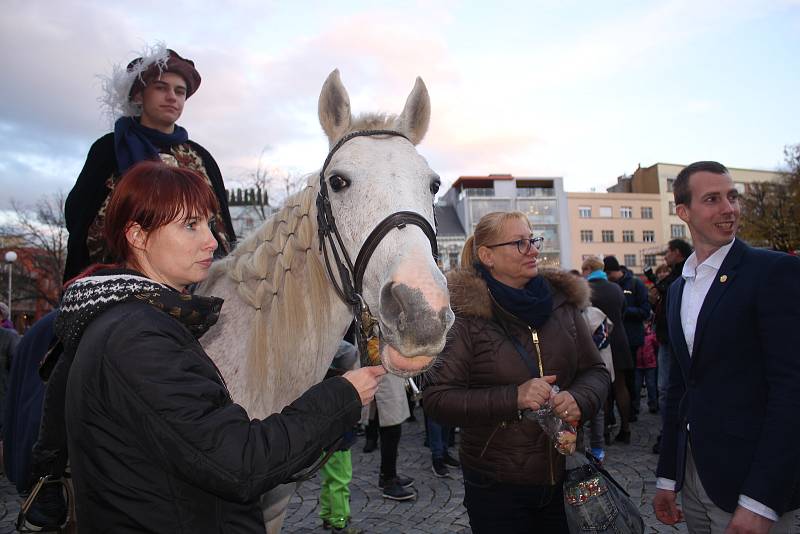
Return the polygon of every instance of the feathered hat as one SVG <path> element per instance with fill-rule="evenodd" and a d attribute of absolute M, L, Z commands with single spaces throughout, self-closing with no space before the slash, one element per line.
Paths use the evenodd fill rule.
<path fill-rule="evenodd" d="M 159 42 L 152 46 L 146 46 L 138 58 L 133 60 L 124 68 L 120 65 L 114 65 L 111 77 L 101 77 L 103 88 L 103 95 L 100 99 L 107 114 L 112 122 L 123 116 L 141 116 L 141 106 L 132 101 L 132 95 L 145 88 L 149 82 L 160 77 L 161 73 L 168 72 L 180 75 L 187 84 L 187 99 L 197 90 L 201 82 L 200 74 L 196 69 L 193 61 L 183 58 L 172 50 L 165 47 L 164 43 Z"/>

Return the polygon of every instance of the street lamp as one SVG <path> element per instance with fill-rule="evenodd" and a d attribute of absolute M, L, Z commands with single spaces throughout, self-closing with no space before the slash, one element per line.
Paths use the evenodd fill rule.
<path fill-rule="evenodd" d="M 7 251 L 5 255 L 5 261 L 8 266 L 8 303 L 9 315 L 8 319 L 11 320 L 12 289 L 12 279 L 13 263 L 17 260 L 18 256 L 16 252 L 12 251 Z"/>

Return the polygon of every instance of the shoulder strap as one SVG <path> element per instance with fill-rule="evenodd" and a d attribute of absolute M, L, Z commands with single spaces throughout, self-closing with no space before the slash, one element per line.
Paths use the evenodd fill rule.
<path fill-rule="evenodd" d="M 512 335 L 502 323 L 498 322 L 506 335 L 511 341 L 517 351 L 525 364 L 528 368 L 532 378 L 538 378 L 539 374 L 537 366 L 530 354 L 529 355 L 517 338 Z"/>

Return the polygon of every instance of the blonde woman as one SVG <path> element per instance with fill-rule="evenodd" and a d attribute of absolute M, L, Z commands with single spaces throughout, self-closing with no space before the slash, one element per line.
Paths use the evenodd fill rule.
<path fill-rule="evenodd" d="M 460 453 L 465 485 L 465 503 L 473 533 L 568 532 L 564 508 L 562 486 L 565 463 L 537 423 L 521 416 L 524 410 L 536 410 L 552 400 L 557 416 L 572 423 L 591 418 L 598 410 L 607 394 L 610 378 L 579 309 L 588 305 L 589 293 L 587 282 L 566 272 L 540 271 L 537 260 L 542 237 L 534 237 L 528 218 L 521 212 L 496 212 L 485 215 L 463 247 L 461 267 L 447 276 L 456 323 L 424 398 L 426 413 L 443 424 L 462 427 Z"/>

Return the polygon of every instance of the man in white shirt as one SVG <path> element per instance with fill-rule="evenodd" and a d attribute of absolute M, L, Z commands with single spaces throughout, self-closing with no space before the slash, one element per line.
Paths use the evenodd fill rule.
<path fill-rule="evenodd" d="M 716 162 L 696 162 L 683 169 L 673 184 L 677 215 L 688 224 L 696 250 L 685 262 L 681 277 L 669 288 L 668 317 L 670 346 L 673 357 L 664 416 L 664 427 L 654 508 L 659 521 L 672 525 L 685 517 L 690 532 L 750 533 L 791 532 L 793 511 L 800 507 L 800 462 L 796 451 L 800 436 L 800 258 L 750 247 L 735 237 L 740 215 L 739 196 L 726 167 Z M 679 508 L 676 495 L 680 492 L 682 500 Z"/>

